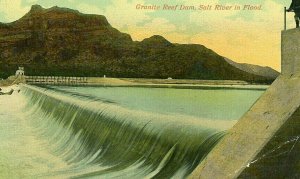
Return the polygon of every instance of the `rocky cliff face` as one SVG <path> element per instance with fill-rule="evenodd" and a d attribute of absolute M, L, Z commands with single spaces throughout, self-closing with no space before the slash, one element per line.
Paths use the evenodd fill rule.
<path fill-rule="evenodd" d="M 27 75 L 58 75 L 81 76 L 101 76 L 105 74 L 112 77 L 131 77 L 164 78 L 170 77 L 175 78 L 204 79 L 214 79 L 243 80 L 251 82 L 269 82 L 275 79 L 273 77 L 265 76 L 249 73 L 238 68 L 229 63 L 222 57 L 211 50 L 201 45 L 173 44 L 160 36 L 154 36 L 139 42 L 134 42 L 128 34 L 122 33 L 110 25 L 105 17 L 100 15 L 87 15 L 71 9 L 55 7 L 45 9 L 38 5 L 34 5 L 29 12 L 20 19 L 14 22 L 6 24 L 0 22 L 0 76 L 4 77 L 13 74 L 18 65 L 25 66 Z"/>

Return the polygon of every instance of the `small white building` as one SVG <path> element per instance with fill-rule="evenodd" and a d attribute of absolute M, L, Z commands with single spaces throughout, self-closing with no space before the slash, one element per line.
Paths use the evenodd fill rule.
<path fill-rule="evenodd" d="M 19 67 L 19 68 L 16 72 L 15 76 L 24 76 L 25 75 L 24 68 L 25 67 Z"/>

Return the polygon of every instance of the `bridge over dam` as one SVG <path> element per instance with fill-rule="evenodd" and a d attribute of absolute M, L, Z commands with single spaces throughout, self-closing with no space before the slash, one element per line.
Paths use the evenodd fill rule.
<path fill-rule="evenodd" d="M 249 110 L 241 118 L 238 122 L 214 148 L 188 178 L 211 179 L 222 179 L 243 178 L 241 179 L 260 178 L 300 178 L 300 52 L 300 29 L 291 29 L 282 32 L 281 37 L 281 61 L 282 65 L 281 74 Z"/>

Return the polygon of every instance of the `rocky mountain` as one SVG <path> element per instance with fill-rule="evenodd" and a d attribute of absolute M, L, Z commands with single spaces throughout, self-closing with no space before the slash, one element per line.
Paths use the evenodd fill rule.
<path fill-rule="evenodd" d="M 77 11 L 66 8 L 54 7 L 45 9 L 38 5 L 34 5 L 29 12 L 17 21 L 10 23 L 0 23 L 0 77 L 6 77 L 14 73 L 18 66 L 24 66 L 27 75 L 56 75 L 79 76 L 101 76 L 105 75 L 111 77 L 165 78 L 170 77 L 174 78 L 195 79 L 242 80 L 250 82 L 257 82 L 268 83 L 274 80 L 275 76 L 270 76 L 259 73 L 253 73 L 230 63 L 213 51 L 201 45 L 191 44 L 173 44 L 161 36 L 156 35 L 139 42 L 133 41 L 129 35 L 121 32 L 111 26 L 105 17 L 100 15 L 91 15 L 83 14 Z"/>

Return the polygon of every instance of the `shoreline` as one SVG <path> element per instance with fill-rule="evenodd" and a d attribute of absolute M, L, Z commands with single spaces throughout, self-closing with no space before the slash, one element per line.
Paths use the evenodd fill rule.
<path fill-rule="evenodd" d="M 117 84 L 101 84 L 89 83 L 91 84 L 73 85 L 57 84 L 52 86 L 65 86 L 84 87 L 126 87 L 145 88 L 164 88 L 183 89 L 194 89 L 213 90 L 235 90 L 233 89 L 240 90 L 265 90 L 270 86 L 266 85 L 199 85 L 179 84 L 129 84 L 131 85 L 125 84 L 121 85 Z M 39 84 L 38 86 L 48 85 L 52 85 L 50 84 Z"/>
<path fill-rule="evenodd" d="M 263 84 L 251 84 L 244 81 L 232 80 L 204 80 L 182 79 L 157 79 L 135 78 L 106 78 L 92 77 L 88 77 L 87 84 L 83 84 L 86 86 L 94 86 L 117 87 L 142 87 L 163 88 L 167 88 L 190 89 L 240 89 L 251 90 L 265 90 L 270 86 Z"/>
<path fill-rule="evenodd" d="M 32 85 L 45 85 L 68 86 L 87 86 L 121 87 L 141 87 L 164 88 L 168 88 L 189 89 L 234 89 L 257 90 L 265 90 L 271 85 L 261 84 L 252 84 L 244 81 L 234 80 L 211 80 L 177 79 L 157 79 L 135 78 L 115 78 L 93 77 L 86 77 L 87 79 L 86 83 L 78 84 L 53 83 L 42 82 L 38 83 L 26 83 Z M 12 76 L 7 79 L 0 81 L 0 87 L 7 87 L 16 84 L 17 77 Z M 25 81 L 19 80 L 19 84 Z"/>

